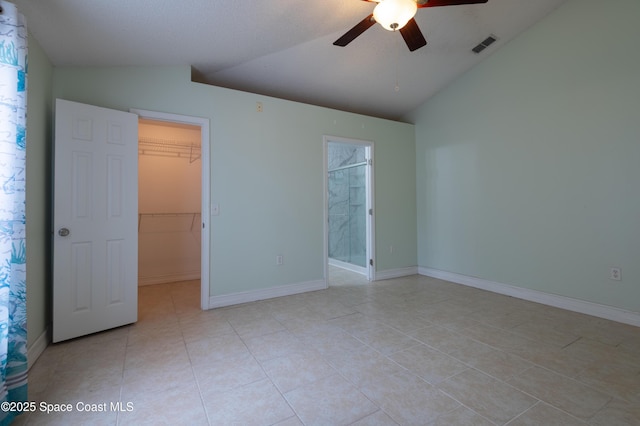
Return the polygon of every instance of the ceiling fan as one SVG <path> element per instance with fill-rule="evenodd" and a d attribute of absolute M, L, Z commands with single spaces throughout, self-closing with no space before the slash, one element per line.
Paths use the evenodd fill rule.
<path fill-rule="evenodd" d="M 373 13 L 354 26 L 341 37 L 332 44 L 344 47 L 377 22 L 386 29 L 390 31 L 394 31 L 399 30 L 410 51 L 416 50 L 426 45 L 427 43 L 414 18 L 418 8 L 447 6 L 471 4 L 485 3 L 489 0 L 362 0 L 365 1 L 378 3 L 374 9 Z"/>

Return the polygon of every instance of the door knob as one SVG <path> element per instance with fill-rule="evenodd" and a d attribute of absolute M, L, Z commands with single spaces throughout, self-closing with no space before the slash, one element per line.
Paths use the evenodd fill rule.
<path fill-rule="evenodd" d="M 70 230 L 67 228 L 60 228 L 58 232 L 59 236 L 64 237 L 68 236 L 70 234 Z"/>

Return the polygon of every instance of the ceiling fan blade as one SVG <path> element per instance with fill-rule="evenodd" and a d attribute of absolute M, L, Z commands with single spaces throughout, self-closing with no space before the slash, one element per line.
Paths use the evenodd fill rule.
<path fill-rule="evenodd" d="M 422 0 L 418 0 L 417 3 L 418 8 L 433 7 L 450 6 L 472 4 L 476 4 L 487 3 L 489 0 L 428 0 L 426 1 Z"/>
<path fill-rule="evenodd" d="M 337 40 L 333 44 L 337 46 L 340 46 L 344 47 L 376 23 L 375 19 L 373 17 L 373 13 L 364 19 L 353 27 Z"/>
<path fill-rule="evenodd" d="M 414 51 L 426 45 L 427 42 L 416 22 L 415 19 L 412 18 L 404 27 L 399 30 L 408 47 L 410 51 Z"/>

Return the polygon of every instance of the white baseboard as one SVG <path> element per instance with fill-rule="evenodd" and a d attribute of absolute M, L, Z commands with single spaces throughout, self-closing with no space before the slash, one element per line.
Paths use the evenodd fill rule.
<path fill-rule="evenodd" d="M 489 291 L 555 307 L 585 314 L 618 322 L 640 327 L 640 313 L 609 306 L 539 291 L 491 281 L 455 273 L 428 268 L 418 267 L 419 274 Z"/>
<path fill-rule="evenodd" d="M 241 292 L 225 295 L 215 296 L 209 297 L 209 309 L 251 302 L 296 294 L 312 291 L 323 290 L 327 288 L 327 284 L 325 280 L 318 280 L 287 285 Z"/>
<path fill-rule="evenodd" d="M 32 369 L 31 368 L 42 354 L 47 347 L 51 339 L 50 340 L 49 326 L 43 332 L 34 342 L 27 350 L 28 369 Z"/>
<path fill-rule="evenodd" d="M 138 276 L 138 286 L 142 286 L 158 284 L 171 283 L 175 282 L 197 280 L 201 278 L 199 270 L 197 272 L 181 274 L 164 275 L 152 276 Z"/>
<path fill-rule="evenodd" d="M 403 277 L 405 276 L 409 276 L 418 274 L 418 269 L 417 265 L 412 267 L 408 267 L 404 268 L 393 269 L 378 271 L 375 272 L 375 277 L 374 281 L 384 280 Z"/>

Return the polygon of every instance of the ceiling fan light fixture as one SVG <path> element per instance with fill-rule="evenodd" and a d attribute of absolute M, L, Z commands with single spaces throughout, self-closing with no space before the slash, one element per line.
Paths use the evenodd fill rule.
<path fill-rule="evenodd" d="M 415 15 L 417 11 L 417 5 L 415 0 L 382 0 L 375 8 L 373 12 L 374 19 L 384 28 L 390 31 L 394 31 L 399 30 L 405 26 Z"/>

